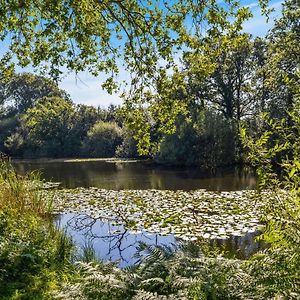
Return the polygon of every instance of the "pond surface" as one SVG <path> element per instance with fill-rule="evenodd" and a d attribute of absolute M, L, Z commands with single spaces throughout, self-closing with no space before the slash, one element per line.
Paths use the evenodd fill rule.
<path fill-rule="evenodd" d="M 42 177 L 47 181 L 61 182 L 63 187 L 67 188 L 86 187 L 95 187 L 114 190 L 133 189 L 185 190 L 205 189 L 215 191 L 230 191 L 237 190 L 254 189 L 256 185 L 256 179 L 252 172 L 248 170 L 233 169 L 224 171 L 220 171 L 215 174 L 205 173 L 199 169 L 195 168 L 187 168 L 183 169 L 158 166 L 148 162 L 126 162 L 88 161 L 80 162 L 80 161 L 66 162 L 56 161 L 46 162 L 33 161 L 18 161 L 12 162 L 18 173 L 23 174 L 29 171 L 38 170 L 42 171 Z"/>
<path fill-rule="evenodd" d="M 85 247 L 93 247 L 96 258 L 100 258 L 104 261 L 112 261 L 117 262 L 119 267 L 123 268 L 135 264 L 138 260 L 135 256 L 141 242 L 150 245 L 176 247 L 183 241 L 170 234 L 164 236 L 144 231 L 134 233 L 127 230 L 122 226 L 113 225 L 106 221 L 92 218 L 84 214 L 75 214 L 70 213 L 57 215 L 56 223 L 61 227 L 66 229 L 67 233 L 71 235 L 74 242 L 77 245 L 79 253 L 82 253 Z M 255 237 L 259 234 L 256 232 L 254 233 L 248 233 L 243 236 L 233 236 L 229 239 L 223 240 L 214 240 L 206 241 L 207 245 L 218 249 L 230 257 L 234 257 L 242 259 L 246 259 L 265 246 L 262 242 L 256 242 Z"/>
<path fill-rule="evenodd" d="M 145 162 L 95 161 L 47 161 L 26 161 L 13 161 L 13 165 L 19 174 L 24 174 L 29 171 L 40 170 L 42 178 L 47 181 L 60 182 L 63 188 L 72 189 L 80 187 L 85 188 L 96 187 L 101 189 L 118 191 L 123 190 L 179 190 L 188 191 L 202 189 L 213 191 L 236 191 L 256 188 L 256 178 L 250 170 L 233 169 L 220 171 L 213 174 L 208 173 L 196 168 L 176 168 L 154 165 L 153 163 Z M 134 256 L 141 241 L 150 245 L 164 245 L 175 247 L 183 242 L 172 234 L 162 235 L 145 231 L 135 232 L 130 232 L 121 225 L 115 225 L 111 222 L 93 218 L 80 212 L 74 213 L 58 214 L 56 222 L 59 226 L 66 229 L 81 253 L 86 246 L 92 246 L 95 252 L 95 256 L 105 261 L 116 261 L 121 268 L 134 264 L 137 260 Z M 262 244 L 255 241 L 256 231 L 242 236 L 233 236 L 226 240 L 206 240 L 206 244 L 217 246 L 217 248 L 226 251 L 227 255 L 245 259 L 262 248 Z"/>
<path fill-rule="evenodd" d="M 73 241 L 77 247 L 79 253 L 83 252 L 84 248 L 88 247 L 92 247 L 95 253 L 95 257 L 104 261 L 110 261 L 117 262 L 119 267 L 123 268 L 134 264 L 138 261 L 135 255 L 140 242 L 146 243 L 148 245 L 155 245 L 159 246 L 166 245 L 171 246 L 176 244 L 176 239 L 172 235 L 162 236 L 158 234 L 148 233 L 145 231 L 138 233 L 132 233 L 124 228 L 124 226 L 117 226 L 105 221 L 97 219 L 97 220 L 83 214 L 73 214 L 69 213 L 58 215 L 56 221 L 59 226 L 66 229 L 67 233 L 71 236 Z"/>

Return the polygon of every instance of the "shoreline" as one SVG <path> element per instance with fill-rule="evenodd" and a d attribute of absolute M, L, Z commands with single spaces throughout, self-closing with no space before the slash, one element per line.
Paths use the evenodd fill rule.
<path fill-rule="evenodd" d="M 101 161 L 110 163 L 126 163 L 131 162 L 129 163 L 138 162 L 151 162 L 148 160 L 138 159 L 122 158 L 118 158 L 112 157 L 110 158 L 42 158 L 22 159 L 11 159 L 12 164 L 13 163 L 57 163 L 61 162 L 64 163 L 85 162 L 94 162 Z"/>

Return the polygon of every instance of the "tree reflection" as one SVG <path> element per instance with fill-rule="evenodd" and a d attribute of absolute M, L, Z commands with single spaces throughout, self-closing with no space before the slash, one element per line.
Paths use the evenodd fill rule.
<path fill-rule="evenodd" d="M 134 264 L 136 259 L 134 257 L 136 250 L 141 242 L 151 245 L 159 246 L 160 245 L 171 245 L 176 242 L 174 236 L 162 236 L 158 234 L 150 234 L 146 231 L 134 232 L 130 231 L 122 225 L 113 224 L 111 220 L 103 219 L 97 219 L 85 214 L 69 214 L 60 216 L 61 225 L 66 227 L 67 230 L 73 238 L 75 243 L 81 245 L 94 245 L 96 255 L 99 258 L 106 260 L 114 260 L 119 261 L 121 266 L 126 266 Z M 99 257 L 98 251 L 101 252 Z M 105 253 L 102 253 L 105 248 Z"/>
<path fill-rule="evenodd" d="M 119 266 L 123 267 L 135 264 L 138 260 L 137 252 L 141 243 L 151 246 L 169 246 L 174 249 L 185 243 L 172 235 L 163 236 L 158 234 L 151 234 L 145 231 L 135 232 L 131 231 L 122 225 L 114 224 L 111 219 L 97 219 L 85 214 L 66 214 L 59 217 L 60 226 L 66 228 L 73 238 L 75 244 L 83 248 L 87 245 L 94 248 L 95 256 L 99 259 L 119 262 Z M 206 255 L 221 254 L 228 257 L 234 257 L 242 259 L 246 259 L 261 249 L 266 247 L 263 242 L 254 241 L 258 233 L 253 233 L 249 233 L 244 236 L 234 236 L 229 239 L 223 240 L 212 240 L 202 239 L 195 242 Z"/>

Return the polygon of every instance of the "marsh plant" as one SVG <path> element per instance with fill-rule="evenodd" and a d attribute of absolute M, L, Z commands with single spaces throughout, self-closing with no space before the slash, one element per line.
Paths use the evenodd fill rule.
<path fill-rule="evenodd" d="M 51 213 L 52 207 L 52 203 L 53 197 L 51 197 L 51 193 L 44 194 L 40 191 L 42 187 L 43 183 L 39 178 L 39 172 L 32 172 L 22 177 L 18 175 L 11 165 L 6 163 L 0 163 L 0 209 L 12 209 L 19 213 L 33 212 L 39 215 L 46 215 Z"/>
<path fill-rule="evenodd" d="M 61 280 L 70 276 L 68 271 L 71 266 L 73 247 L 70 239 L 66 236 L 64 232 L 58 230 L 54 225 L 50 216 L 51 212 L 51 198 L 47 197 L 37 189 L 43 184 L 38 179 L 38 174 L 29 174 L 24 177 L 17 175 L 11 166 L 6 164 L 1 164 L 0 169 L 0 291 L 1 299 L 49 299 L 52 290 L 59 287 Z"/>

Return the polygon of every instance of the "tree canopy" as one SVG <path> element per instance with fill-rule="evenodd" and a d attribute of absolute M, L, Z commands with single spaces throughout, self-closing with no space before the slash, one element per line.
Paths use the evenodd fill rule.
<path fill-rule="evenodd" d="M 240 1 L 232 0 L 221 1 L 178 0 L 169 2 L 133 0 L 117 1 L 81 1 L 61 0 L 51 1 L 31 0 L 7 1 L 1 0 L 0 23 L 0 38 L 6 49 L 0 62 L 0 75 L 5 78 L 13 71 L 15 63 L 22 67 L 31 65 L 58 81 L 62 72 L 87 70 L 95 75 L 104 73 L 105 80 L 103 87 L 110 91 L 116 88 L 116 78 L 121 64 L 125 65 L 132 78 L 130 90 L 123 94 L 124 102 L 125 122 L 137 141 L 141 154 L 156 153 L 165 134 L 175 134 L 177 118 L 185 117 L 187 121 L 192 119 L 203 106 L 217 106 L 227 119 L 239 122 L 254 108 L 253 100 L 261 97 L 252 91 L 257 87 L 250 80 L 261 83 L 257 91 L 264 95 L 264 101 L 268 102 L 267 95 L 276 83 L 269 75 L 267 69 L 271 66 L 273 71 L 281 64 L 273 59 L 268 59 L 269 53 L 277 51 L 276 41 L 282 41 L 283 28 L 297 30 L 297 17 L 293 16 L 295 21 L 279 21 L 266 43 L 273 45 L 273 51 L 269 47 L 266 54 L 263 44 L 253 41 L 250 36 L 243 32 L 243 22 L 252 17 L 249 7 L 241 6 Z M 286 9 L 283 18 L 289 15 L 295 1 L 287 1 Z M 267 12 L 267 1 L 261 0 L 259 3 L 263 12 Z M 290 43 L 297 43 L 297 33 L 289 36 Z M 185 69 L 178 62 L 178 57 L 184 58 Z M 283 63 L 283 55 L 273 55 Z M 260 76 L 256 66 L 260 65 Z M 292 61 L 285 59 L 290 66 Z"/>
<path fill-rule="evenodd" d="M 237 0 L 227 0 L 222 4 L 215 0 L 211 0 L 204 2 L 196 0 L 178 0 L 163 4 L 159 1 L 137 0 L 112 1 L 84 0 L 79 1 L 63 0 L 50 1 L 34 0 L 20 0 L 16 1 L 0 0 L 0 38 L 6 49 L 0 61 L 0 70 L 7 75 L 13 70 L 15 63 L 23 67 L 30 65 L 34 67 L 41 67 L 52 77 L 58 80 L 64 68 L 77 72 L 88 69 L 94 76 L 102 72 L 108 74 L 108 80 L 103 86 L 109 89 L 113 87 L 112 80 L 118 72 L 119 63 L 124 63 L 134 71 L 140 75 L 150 71 L 161 59 L 171 60 L 172 49 L 176 46 L 184 45 L 194 48 L 199 46 L 199 36 L 205 36 L 207 31 L 210 35 L 217 36 L 220 31 L 227 30 L 232 33 L 241 27 L 242 21 L 250 16 L 249 9 L 239 6 Z M 235 21 L 229 21 L 234 17 Z M 267 2 L 262 0 L 259 3 Z M 191 37 L 190 32 L 194 33 Z"/>
<path fill-rule="evenodd" d="M 18 114 L 19 113 L 25 112 L 27 109 L 33 107 L 37 100 L 43 97 L 48 96 L 60 97 L 67 100 L 70 99 L 66 92 L 60 89 L 56 83 L 49 79 L 42 76 L 35 75 L 28 73 L 14 74 L 8 81 L 2 81 L 0 87 L 0 105 L 16 110 Z"/>

